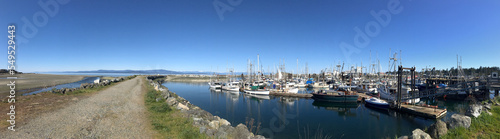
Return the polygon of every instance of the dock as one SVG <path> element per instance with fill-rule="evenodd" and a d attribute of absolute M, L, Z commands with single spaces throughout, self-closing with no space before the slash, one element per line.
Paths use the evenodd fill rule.
<path fill-rule="evenodd" d="M 364 100 L 362 99 L 367 99 L 371 97 L 371 96 L 368 95 L 364 93 L 357 93 L 358 97 L 358 100 L 356 101 L 361 102 Z"/>
<path fill-rule="evenodd" d="M 402 108 L 398 110 L 396 107 L 392 107 L 394 110 L 410 114 L 426 118 L 433 119 L 437 119 L 441 118 L 446 115 L 447 111 L 446 109 L 435 108 L 431 107 L 427 107 L 423 106 L 415 105 L 402 104 L 401 107 Z M 357 95 L 359 96 L 358 101 L 360 102 L 364 100 L 362 99 L 367 99 L 372 97 L 363 93 L 358 93 Z"/>
<path fill-rule="evenodd" d="M 446 115 L 447 111 L 446 109 L 435 108 L 429 107 L 420 106 L 416 105 L 411 105 L 403 104 L 402 103 L 401 108 L 399 111 L 427 118 L 433 119 L 437 119 L 441 118 Z"/>

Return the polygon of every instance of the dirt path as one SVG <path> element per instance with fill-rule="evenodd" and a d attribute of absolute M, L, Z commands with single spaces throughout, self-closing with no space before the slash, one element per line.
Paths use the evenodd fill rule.
<path fill-rule="evenodd" d="M 89 98 L 81 100 L 62 109 L 44 114 L 30 121 L 25 125 L 16 128 L 16 132 L 8 131 L 4 131 L 0 132 L 0 138 L 152 138 L 154 132 L 152 131 L 146 114 L 147 110 L 144 105 L 144 97 L 145 90 L 142 85 L 144 81 L 139 77 L 123 82 L 97 93 Z"/>

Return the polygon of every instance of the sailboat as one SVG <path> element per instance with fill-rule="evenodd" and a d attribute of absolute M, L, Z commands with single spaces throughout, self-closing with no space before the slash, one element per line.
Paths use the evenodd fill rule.
<path fill-rule="evenodd" d="M 249 94 L 260 95 L 269 95 L 269 88 L 266 89 L 266 85 L 267 86 L 264 82 L 260 77 L 260 72 L 261 74 L 260 67 L 258 70 L 257 77 L 257 81 L 254 82 L 249 89 L 246 89 L 245 92 Z M 257 62 L 260 62 L 259 55 L 256 57 L 258 58 Z M 259 66 L 259 64 L 256 65 Z"/>
<path fill-rule="evenodd" d="M 222 83 L 218 82 L 217 80 L 213 81 L 212 80 L 211 75 L 210 78 L 210 82 L 208 84 L 210 87 L 210 89 L 221 89 L 222 87 Z M 214 74 L 215 76 L 215 73 Z"/>

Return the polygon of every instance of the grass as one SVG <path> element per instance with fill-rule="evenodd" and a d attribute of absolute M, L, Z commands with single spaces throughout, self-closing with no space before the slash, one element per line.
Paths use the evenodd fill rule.
<path fill-rule="evenodd" d="M 475 138 L 500 138 L 500 106 L 492 106 L 492 110 L 490 112 L 494 115 L 490 115 L 484 112 L 477 118 L 470 118 L 472 119 L 470 128 L 468 129 L 462 127 L 454 129 L 448 131 L 448 132 L 445 136 L 441 137 L 446 139 Z M 500 98 L 496 98 L 497 103 L 500 99 Z"/>
<path fill-rule="evenodd" d="M 177 109 L 173 108 L 166 103 L 164 99 L 160 99 L 157 103 L 156 98 L 161 98 L 159 91 L 154 90 L 153 86 L 149 84 L 145 80 L 145 87 L 147 92 L 145 95 L 145 103 L 149 113 L 149 118 L 151 122 L 153 129 L 157 131 L 159 134 L 157 138 L 180 138 L 184 139 L 203 138 L 209 138 L 205 134 L 201 134 L 198 129 L 192 125 L 192 120 L 183 116 Z"/>

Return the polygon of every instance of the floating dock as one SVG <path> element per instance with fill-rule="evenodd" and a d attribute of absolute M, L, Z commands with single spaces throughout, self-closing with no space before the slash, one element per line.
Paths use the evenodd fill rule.
<path fill-rule="evenodd" d="M 442 118 L 442 117 L 446 115 L 447 111 L 446 109 L 442 109 L 438 108 L 427 107 L 415 105 L 411 105 L 401 104 L 401 108 L 399 111 L 415 115 L 427 118 L 436 119 Z"/>
<path fill-rule="evenodd" d="M 357 93 L 358 97 L 358 100 L 356 101 L 361 102 L 364 100 L 362 99 L 368 99 L 372 96 L 370 96 L 364 93 Z"/>
<path fill-rule="evenodd" d="M 446 109 L 442 109 L 434 107 L 428 107 L 416 105 L 401 104 L 401 109 L 398 110 L 397 108 L 393 107 L 394 110 L 410 114 L 426 118 L 433 119 L 437 119 L 441 118 L 446 115 L 447 111 Z M 363 99 L 367 99 L 372 97 L 363 93 L 358 93 L 359 96 L 358 101 L 362 101 Z"/>

